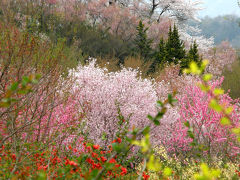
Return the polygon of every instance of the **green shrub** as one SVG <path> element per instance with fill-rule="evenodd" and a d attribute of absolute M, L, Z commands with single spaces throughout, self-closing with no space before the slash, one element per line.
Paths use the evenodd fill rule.
<path fill-rule="evenodd" d="M 224 80 L 223 85 L 223 89 L 226 91 L 230 90 L 229 94 L 230 94 L 231 97 L 235 99 L 240 97 L 240 62 L 238 59 L 232 66 L 232 70 L 225 69 L 224 74 L 223 72 Z"/>

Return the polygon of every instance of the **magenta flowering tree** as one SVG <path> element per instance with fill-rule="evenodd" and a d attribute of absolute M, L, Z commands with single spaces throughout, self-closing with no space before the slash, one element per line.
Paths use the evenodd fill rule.
<path fill-rule="evenodd" d="M 184 125 L 184 123 L 189 122 L 195 137 L 196 143 L 203 146 L 207 154 L 217 156 L 223 154 L 231 155 L 235 155 L 240 153 L 240 148 L 235 136 L 230 132 L 231 128 L 240 126 L 239 118 L 240 120 L 239 107 L 236 101 L 232 100 L 227 94 L 222 94 L 220 101 L 223 104 L 227 107 L 232 106 L 234 107 L 233 111 L 231 114 L 232 126 L 227 127 L 222 125 L 220 121 L 223 115 L 213 110 L 209 109 L 209 102 L 212 98 L 211 94 L 205 94 L 200 88 L 195 85 L 190 85 L 185 88 L 185 92 L 178 97 L 180 118 L 176 121 L 175 126 L 172 130 L 172 136 L 168 144 L 169 145 L 169 150 L 175 152 L 187 151 L 192 149 L 190 143 L 194 140 L 188 136 L 189 128 Z M 212 82 L 211 86 L 212 88 L 220 86 L 223 80 L 223 78 L 219 80 Z"/>

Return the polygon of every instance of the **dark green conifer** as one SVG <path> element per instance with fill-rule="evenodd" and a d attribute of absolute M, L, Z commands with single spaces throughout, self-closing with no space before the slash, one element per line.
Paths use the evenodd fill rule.
<path fill-rule="evenodd" d="M 165 43 L 163 38 L 161 38 L 158 46 L 158 50 L 156 51 L 153 59 L 153 63 L 151 65 L 149 69 L 150 72 L 155 72 L 157 68 L 158 68 L 166 62 L 166 50 Z"/>
<path fill-rule="evenodd" d="M 194 42 L 190 47 L 189 52 L 188 50 L 187 56 L 181 63 L 181 69 L 184 69 L 189 67 L 190 62 L 194 61 L 195 62 L 199 65 L 201 64 L 201 59 L 198 52 L 198 46 L 195 40 Z"/>
<path fill-rule="evenodd" d="M 171 26 L 169 27 L 168 38 L 165 46 L 166 52 L 166 61 L 169 63 L 171 63 L 173 59 L 173 53 L 172 55 L 173 48 L 172 50 L 173 43 L 172 43 L 173 41 L 172 36 L 173 38 L 172 34 L 172 30 Z"/>
<path fill-rule="evenodd" d="M 141 22 L 143 21 L 139 21 L 139 23 L 137 27 L 137 35 L 135 41 L 137 49 L 137 50 L 140 54 L 142 57 L 146 58 L 150 56 L 152 48 L 151 50 L 151 48 L 152 40 L 148 39 L 147 34 L 147 30 L 149 29 L 144 27 L 146 26 Z"/>
<path fill-rule="evenodd" d="M 166 46 L 163 37 L 162 39 L 161 37 L 160 42 L 158 46 L 158 52 L 156 58 L 157 63 L 160 64 L 164 63 L 166 60 L 166 47 L 164 46 Z"/>
<path fill-rule="evenodd" d="M 198 46 L 195 40 L 193 44 L 194 45 L 191 45 L 190 49 L 187 55 L 188 58 L 200 65 L 201 60 L 199 55 L 198 52 Z"/>
<path fill-rule="evenodd" d="M 167 57 L 167 61 L 170 63 L 178 64 L 180 61 L 186 57 L 186 53 L 184 48 L 185 48 L 184 44 L 182 40 L 180 40 L 180 37 L 176 25 L 174 25 L 173 29 L 173 31 L 171 27 L 170 27 L 168 35 L 168 40 L 166 44 Z"/>

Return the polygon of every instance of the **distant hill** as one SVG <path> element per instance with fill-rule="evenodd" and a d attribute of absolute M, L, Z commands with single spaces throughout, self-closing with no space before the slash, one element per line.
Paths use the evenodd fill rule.
<path fill-rule="evenodd" d="M 235 15 L 226 15 L 224 16 L 218 16 L 214 18 L 209 17 L 207 16 L 201 19 L 202 20 L 199 24 L 199 22 L 190 22 L 188 23 L 192 25 L 196 25 L 202 30 L 202 34 L 206 36 L 206 37 L 210 37 L 213 36 L 215 40 L 215 44 L 219 44 L 221 41 L 228 40 L 234 47 L 239 48 L 240 48 L 240 25 L 239 27 L 240 21 L 240 17 L 239 17 Z"/>
<path fill-rule="evenodd" d="M 200 6 L 204 8 L 204 9 L 199 12 L 200 17 L 208 16 L 212 17 L 215 17 L 221 15 L 225 15 L 232 14 L 239 15 L 240 17 L 240 9 L 238 5 L 238 0 L 200 0 L 204 3 Z M 192 1 L 196 1 L 198 0 L 194 0 Z"/>

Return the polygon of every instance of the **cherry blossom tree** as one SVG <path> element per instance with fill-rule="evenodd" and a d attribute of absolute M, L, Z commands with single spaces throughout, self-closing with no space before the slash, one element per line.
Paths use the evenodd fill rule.
<path fill-rule="evenodd" d="M 137 16 L 131 13 L 130 8 L 126 7 L 119 6 L 117 3 L 113 3 L 109 5 L 109 1 L 107 0 L 98 0 L 96 1 L 92 1 L 88 3 L 87 8 L 87 13 L 90 21 L 93 25 L 97 25 L 101 27 L 102 29 L 107 30 L 113 34 L 121 37 L 126 40 L 130 39 L 134 36 L 135 30 L 139 20 Z"/>
<path fill-rule="evenodd" d="M 154 90 L 152 82 L 146 79 L 137 78 L 137 71 L 124 69 L 119 72 L 113 73 L 109 73 L 105 70 L 95 66 L 95 62 L 90 62 L 89 66 L 80 66 L 75 70 L 70 70 L 70 76 L 73 80 L 74 84 L 71 84 L 72 89 L 71 93 L 78 96 L 76 98 L 81 106 L 88 105 L 89 109 L 86 113 L 86 130 L 89 134 L 89 138 L 101 144 L 104 142 L 101 138 L 105 133 L 107 139 L 106 144 L 114 140 L 118 127 L 118 123 L 119 119 L 117 118 L 118 112 L 118 108 L 120 108 L 121 112 L 125 118 L 130 117 L 129 128 L 136 127 L 143 127 L 149 123 L 147 119 L 147 114 L 152 113 L 156 113 L 155 103 L 157 99 L 156 93 Z M 67 84 L 69 82 L 62 82 Z"/>
<path fill-rule="evenodd" d="M 88 66 L 81 66 L 69 72 L 69 80 L 61 82 L 72 89 L 69 90 L 70 94 L 74 94 L 74 105 L 70 105 L 72 101 L 69 101 L 69 107 L 73 107 L 76 105 L 75 109 L 79 114 L 83 113 L 82 106 L 88 109 L 84 111 L 85 117 L 85 126 L 84 131 L 88 134 L 88 138 L 92 139 L 96 143 L 103 144 L 107 144 L 113 140 L 119 127 L 118 110 L 119 108 L 126 121 L 129 116 L 129 129 L 136 127 L 143 127 L 152 123 L 146 116 L 148 114 L 155 115 L 157 111 L 156 104 L 156 100 L 164 100 L 175 88 L 178 92 L 177 98 L 178 102 L 175 107 L 168 106 L 167 112 L 161 120 L 161 125 L 153 128 L 151 135 L 151 141 L 156 146 L 164 145 L 169 152 L 186 152 L 192 149 L 188 144 L 192 141 L 187 135 L 187 129 L 183 124 L 188 120 L 195 131 L 198 143 L 202 144 L 211 149 L 209 153 L 214 154 L 221 154 L 221 152 L 234 153 L 238 153 L 238 144 L 236 143 L 234 135 L 232 135 L 228 128 L 224 127 L 220 124 L 221 114 L 209 109 L 208 106 L 211 95 L 206 95 L 197 85 L 199 78 L 192 76 L 178 76 L 179 68 L 175 67 L 169 67 L 164 79 L 157 81 L 147 79 L 143 79 L 137 76 L 137 70 L 123 68 L 120 72 L 111 73 L 95 65 L 95 61 L 91 61 Z M 221 102 L 227 106 L 234 105 L 234 110 L 231 116 L 235 127 L 239 126 L 239 108 L 236 101 L 232 100 L 227 94 L 221 95 Z M 213 81 L 211 84 L 212 87 L 220 86 L 222 79 L 217 81 Z M 227 142 L 224 150 L 220 148 L 223 140 Z M 64 118 L 64 124 L 67 124 L 68 118 Z M 106 138 L 103 141 L 102 137 Z"/>
<path fill-rule="evenodd" d="M 22 0 L 14 1 L 11 0 L 12 4 L 8 1 L 1 3 L 16 6 L 15 10 L 21 7 L 26 7 L 25 9 L 33 10 L 34 8 L 29 7 L 35 7 L 35 11 L 31 14 L 35 16 L 40 13 L 45 18 L 43 15 L 54 14 L 65 18 L 70 21 L 77 20 L 90 22 L 91 24 L 120 37 L 125 41 L 134 39 L 134 35 L 136 34 L 136 28 L 140 19 L 149 29 L 149 37 L 153 37 L 154 41 L 153 45 L 159 44 L 159 39 L 166 37 L 169 26 L 175 23 L 178 27 L 182 38 L 186 43 L 196 41 L 201 49 L 205 50 L 213 45 L 213 40 L 204 38 L 199 31 L 199 29 L 187 26 L 185 21 L 192 19 L 197 19 L 196 15 L 201 8 L 200 5 L 201 1 L 177 0 L 106 0 L 49 0 L 43 1 L 39 0 L 29 1 Z"/>
<path fill-rule="evenodd" d="M 175 1 L 169 0 L 149 0 L 145 1 L 141 0 L 125 0 L 121 1 L 113 0 L 109 1 L 105 0 L 99 0 L 88 3 L 88 11 L 92 18 L 94 23 L 98 22 L 106 28 L 118 35 L 124 35 L 124 33 L 118 33 L 119 31 L 124 32 L 127 32 L 123 30 L 126 29 L 130 32 L 134 33 L 139 20 L 142 20 L 149 28 L 149 36 L 155 40 L 154 44 L 158 43 L 160 38 L 166 36 L 170 25 L 176 23 L 179 27 L 180 33 L 183 40 L 187 42 L 191 42 L 196 41 L 199 45 L 199 49 L 205 50 L 213 46 L 213 39 L 211 38 L 207 39 L 201 35 L 200 29 L 186 25 L 186 21 L 192 19 L 197 19 L 197 14 L 201 7 L 200 8 L 201 1 L 193 1 L 179 0 Z M 130 34 L 126 37 L 132 37 Z"/>
<path fill-rule="evenodd" d="M 205 52 L 204 58 L 209 59 L 210 63 L 208 69 L 207 67 L 207 71 L 208 71 L 216 76 L 220 76 L 225 68 L 231 70 L 231 66 L 236 59 L 236 52 L 232 47 L 229 42 L 225 41 L 224 41 L 219 45 L 215 47 L 217 48 L 210 48 L 206 54 Z"/>

